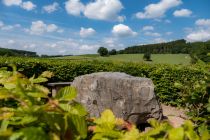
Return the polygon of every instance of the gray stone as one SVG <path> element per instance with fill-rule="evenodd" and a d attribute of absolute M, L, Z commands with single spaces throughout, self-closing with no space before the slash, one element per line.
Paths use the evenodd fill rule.
<path fill-rule="evenodd" d="M 72 86 L 76 87 L 78 94 L 77 101 L 81 103 L 85 106 L 89 113 L 90 117 L 99 117 L 101 112 L 102 112 L 106 109 L 111 109 L 118 118 L 122 118 L 128 121 L 136 124 L 145 123 L 150 118 L 162 119 L 162 109 L 154 93 L 154 86 L 152 80 L 145 78 L 134 77 L 124 73 L 114 72 L 98 72 L 100 73 L 95 73 L 78 77 L 73 81 Z"/>

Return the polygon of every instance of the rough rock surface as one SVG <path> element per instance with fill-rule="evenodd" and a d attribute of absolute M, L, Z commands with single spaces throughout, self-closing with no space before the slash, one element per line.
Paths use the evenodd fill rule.
<path fill-rule="evenodd" d="M 90 114 L 90 117 L 99 117 L 101 112 L 102 112 L 106 109 L 111 109 L 117 117 L 122 118 L 136 124 L 145 123 L 150 118 L 162 119 L 162 110 L 161 106 L 157 100 L 154 91 L 154 86 L 152 80 L 145 78 L 134 77 L 124 73 L 114 72 L 98 72 L 100 73 L 95 73 L 78 77 L 73 81 L 72 86 L 76 87 L 78 94 L 77 100 L 84 105 Z"/>

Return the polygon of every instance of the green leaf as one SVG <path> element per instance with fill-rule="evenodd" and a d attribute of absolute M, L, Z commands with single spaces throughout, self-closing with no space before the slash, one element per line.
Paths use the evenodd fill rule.
<path fill-rule="evenodd" d="M 49 136 L 45 133 L 43 129 L 38 127 L 28 127 L 26 128 L 20 129 L 18 132 L 14 133 L 13 134 L 10 138 L 9 140 L 17 140 L 21 139 L 26 140 L 49 140 Z"/>
<path fill-rule="evenodd" d="M 57 99 L 61 101 L 61 100 L 64 101 L 69 101 L 75 98 L 77 94 L 76 89 L 74 87 L 68 86 L 69 87 L 65 87 L 58 91 L 58 92 L 55 97 L 55 99 Z"/>
<path fill-rule="evenodd" d="M 112 111 L 110 110 L 105 110 L 105 111 L 101 113 L 101 117 L 95 120 L 94 122 L 98 125 L 104 127 L 106 129 L 110 129 L 110 130 L 114 128 L 116 123 L 116 119 Z"/>
<path fill-rule="evenodd" d="M 35 79 L 31 79 L 32 81 L 32 83 L 41 83 L 49 81 L 48 80 L 48 79 L 43 77 L 39 77 Z"/>
<path fill-rule="evenodd" d="M 87 124 L 85 120 L 85 117 L 80 117 L 82 116 L 70 114 L 69 117 L 69 127 L 73 128 L 73 130 L 77 130 L 76 131 L 83 139 L 87 137 Z"/>
<path fill-rule="evenodd" d="M 181 127 L 177 128 L 175 128 L 170 130 L 168 136 L 169 134 L 169 140 L 184 140 L 184 129 Z"/>
<path fill-rule="evenodd" d="M 135 140 L 139 139 L 140 135 L 138 129 L 134 126 L 133 126 L 130 131 L 126 132 L 122 138 L 119 140 Z"/>
<path fill-rule="evenodd" d="M 16 117 L 12 117 L 10 120 L 10 124 L 15 125 L 24 125 L 29 124 L 38 120 L 38 118 L 34 116 L 24 115 L 26 116 Z"/>
<path fill-rule="evenodd" d="M 53 76 L 53 73 L 49 71 L 44 71 L 41 75 L 41 77 L 50 78 Z"/>
<path fill-rule="evenodd" d="M 11 93 L 6 89 L 4 88 L 0 88 L 0 99 L 4 99 L 9 98 L 11 97 Z"/>
<path fill-rule="evenodd" d="M 27 95 L 28 95 L 35 98 L 44 98 L 45 97 L 46 99 L 47 95 L 45 93 L 39 92 L 28 92 Z"/>

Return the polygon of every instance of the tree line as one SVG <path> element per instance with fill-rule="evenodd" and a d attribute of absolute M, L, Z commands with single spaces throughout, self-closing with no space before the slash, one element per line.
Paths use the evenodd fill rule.
<path fill-rule="evenodd" d="M 4 48 L 0 48 L 0 56 L 27 56 L 34 57 L 38 57 L 38 54 L 37 56 L 36 52 L 27 51 L 23 50 L 10 49 Z"/>
<path fill-rule="evenodd" d="M 135 54 L 139 53 L 162 54 L 180 54 L 178 53 L 186 54 L 190 54 L 190 55 L 194 60 L 195 61 L 199 59 L 205 62 L 210 62 L 210 41 L 202 42 L 193 42 L 195 43 L 186 42 L 186 40 L 182 39 L 178 40 L 177 40 L 169 42 L 153 44 L 141 45 L 137 45 L 125 48 L 124 50 L 120 50 L 116 53 L 121 54 Z"/>

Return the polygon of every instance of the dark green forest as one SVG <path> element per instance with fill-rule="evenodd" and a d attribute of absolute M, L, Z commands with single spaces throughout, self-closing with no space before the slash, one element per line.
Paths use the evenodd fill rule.
<path fill-rule="evenodd" d="M 3 48 L 0 47 L 0 56 L 25 56 L 36 57 L 39 56 L 35 53 L 37 52 L 34 52 L 22 50 L 11 49 Z"/>
<path fill-rule="evenodd" d="M 123 50 L 118 51 L 119 54 L 131 54 L 142 53 L 161 54 L 180 54 L 178 53 L 186 54 L 190 54 L 191 57 L 196 60 L 197 59 L 199 59 L 205 62 L 210 62 L 210 54 L 209 56 L 210 50 L 210 41 L 202 42 L 198 42 L 190 43 L 183 39 L 179 39 L 181 40 L 177 40 L 169 42 L 163 43 L 153 44 L 143 45 L 139 45 L 128 47 Z"/>

